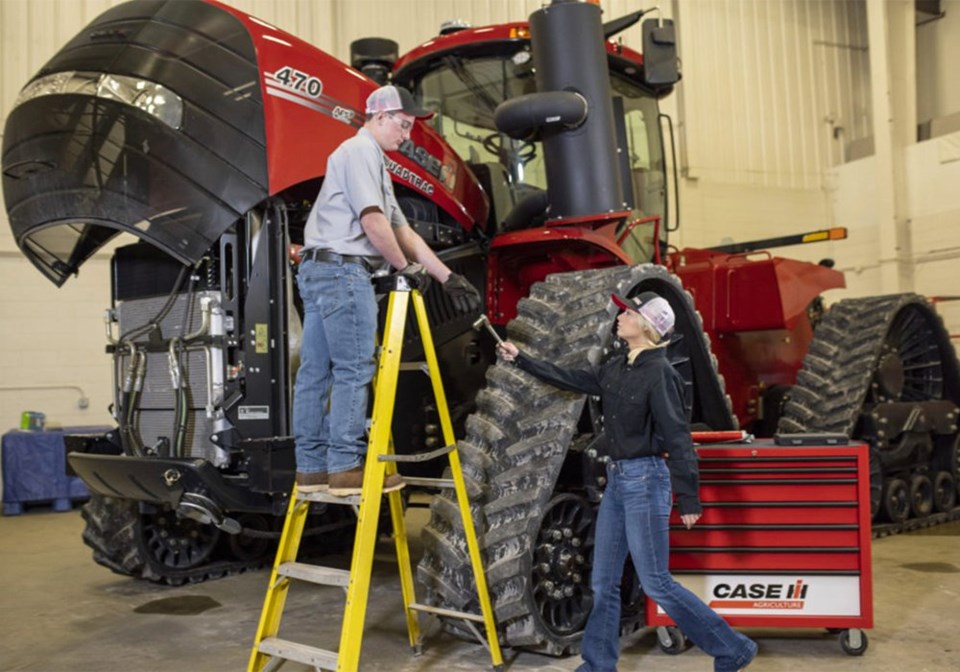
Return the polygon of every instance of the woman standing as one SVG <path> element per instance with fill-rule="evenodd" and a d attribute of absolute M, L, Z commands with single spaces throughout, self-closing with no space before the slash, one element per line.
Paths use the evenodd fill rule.
<path fill-rule="evenodd" d="M 645 292 L 629 300 L 612 294 L 612 300 L 622 311 L 617 319 L 618 334 L 630 348 L 626 356 L 612 358 L 602 365 L 588 369 L 570 370 L 528 357 L 509 341 L 498 346 L 502 359 L 562 389 L 601 396 L 608 443 L 607 483 L 598 514 L 591 584 L 594 600 L 581 647 L 583 662 L 576 672 L 615 672 L 619 655 L 620 581 L 628 551 L 645 594 L 665 611 L 692 642 L 714 658 L 714 672 L 734 672 L 744 669 L 756 655 L 757 644 L 734 630 L 699 598 L 674 580 L 669 571 L 669 518 L 675 493 L 682 522 L 689 530 L 702 514 L 698 491 L 698 470 L 683 402 L 682 379 L 667 360 L 664 337 L 674 328 L 675 316 L 668 302 L 653 292 Z"/>

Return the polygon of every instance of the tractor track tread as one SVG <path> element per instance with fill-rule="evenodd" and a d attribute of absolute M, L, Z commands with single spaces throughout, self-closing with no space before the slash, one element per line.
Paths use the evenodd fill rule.
<path fill-rule="evenodd" d="M 487 371 L 487 386 L 478 396 L 476 415 L 467 420 L 462 459 L 472 463 L 471 473 L 483 474 L 481 511 L 477 521 L 478 540 L 503 645 L 559 656 L 578 651 L 580 633 L 556 634 L 543 623 L 532 594 L 531 577 L 532 549 L 585 403 L 585 396 L 557 390 L 510 364 L 499 362 Z M 695 326 L 703 323 L 678 279 L 659 266 L 646 265 L 552 275 L 532 287 L 530 295 L 519 302 L 517 316 L 508 326 L 509 338 L 528 355 L 564 366 L 583 366 L 584 353 L 591 362 L 598 363 L 612 336 L 610 327 L 617 310 L 607 297 L 613 292 L 627 294 L 644 283 L 671 291 L 671 303 L 682 302 L 686 319 Z M 476 598 L 470 563 L 459 522 L 446 504 L 431 506 L 431 517 L 423 533 L 424 556 L 418 568 L 418 578 L 426 588 L 426 603 L 453 609 Z M 734 423 L 722 381 L 714 368 L 717 389 L 722 392 L 729 423 Z M 706 335 L 698 325 L 701 356 L 710 352 Z M 452 619 L 443 622 L 454 635 L 464 632 Z"/>
<path fill-rule="evenodd" d="M 144 551 L 139 522 L 142 516 L 137 502 L 117 499 L 93 494 L 80 510 L 85 526 L 82 536 L 84 543 L 91 548 L 94 561 L 116 573 L 164 585 L 179 586 L 201 583 L 268 567 L 273 561 L 273 551 L 269 549 L 256 558 L 242 559 L 218 559 L 206 560 L 191 567 L 180 568 L 162 564 Z M 310 559 L 341 550 L 345 540 L 339 535 L 325 534 L 323 546 L 315 548 L 305 544 L 301 549 L 300 557 Z M 228 549 L 219 549 L 225 540 L 220 539 L 214 552 L 224 554 Z M 310 528 L 304 531 L 304 537 L 310 536 Z M 251 536 L 254 540 L 260 536 Z"/>
<path fill-rule="evenodd" d="M 856 439 L 857 424 L 867 402 L 875 371 L 882 354 L 885 339 L 893 328 L 899 312 L 909 306 L 916 306 L 927 313 L 931 323 L 923 324 L 924 331 L 937 340 L 949 352 L 954 352 L 942 320 L 923 297 L 910 293 L 873 297 L 846 299 L 833 305 L 818 325 L 794 387 L 790 392 L 777 428 L 782 433 L 824 432 L 845 434 Z M 873 537 L 882 537 L 932 526 L 960 518 L 960 507 L 950 512 L 934 514 L 920 518 L 910 518 L 901 523 L 880 523 L 873 526 Z M 949 381 L 944 381 L 943 390 L 960 389 L 956 360 L 942 363 Z M 876 448 L 871 445 L 871 468 L 874 472 Z"/>
<path fill-rule="evenodd" d="M 82 540 L 92 549 L 94 561 L 120 574 L 173 586 L 199 583 L 208 580 L 236 575 L 246 571 L 264 567 L 270 560 L 266 557 L 255 560 L 228 560 L 208 562 L 193 568 L 181 569 L 161 566 L 145 557 L 137 542 L 137 521 L 140 515 L 138 504 L 93 494 L 82 508 L 82 517 L 86 523 Z"/>

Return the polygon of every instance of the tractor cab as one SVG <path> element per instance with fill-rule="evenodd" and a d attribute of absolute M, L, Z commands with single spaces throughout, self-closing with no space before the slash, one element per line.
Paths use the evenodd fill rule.
<path fill-rule="evenodd" d="M 436 113 L 430 122 L 476 174 L 489 197 L 491 208 L 485 231 L 490 235 L 543 225 L 549 218 L 546 199 L 547 177 L 543 144 L 538 136 L 516 139 L 497 129 L 494 114 L 502 102 L 537 92 L 536 63 L 526 22 L 476 28 L 455 27 L 412 51 L 395 64 L 393 81 L 412 90 L 423 105 Z M 621 162 L 620 169 L 630 216 L 620 226 L 621 247 L 635 263 L 652 259 L 654 222 L 636 225 L 634 221 L 653 216 L 663 218 L 666 212 L 666 174 L 658 99 L 670 91 L 671 87 L 656 87 L 644 81 L 643 56 L 619 44 L 606 41 L 610 81 Z"/>

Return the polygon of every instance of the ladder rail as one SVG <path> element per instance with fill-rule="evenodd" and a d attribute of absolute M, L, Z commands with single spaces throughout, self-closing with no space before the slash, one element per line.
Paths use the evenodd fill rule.
<path fill-rule="evenodd" d="M 378 459 L 366 459 L 354 551 L 350 571 L 350 579 L 339 648 L 338 670 L 358 670 L 367 599 L 369 591 L 380 510 L 380 502 L 386 464 Z M 406 315 L 410 292 L 391 292 L 389 296 L 384 334 L 376 378 L 368 454 L 378 455 L 386 451 L 391 443 L 391 424 L 395 402 Z M 410 632 L 411 640 L 419 640 L 419 625 L 415 622 L 416 634 Z M 396 499 L 399 505 L 399 495 L 390 499 Z M 373 493 L 378 495 L 374 502 Z"/>
<path fill-rule="evenodd" d="M 448 455 L 460 512 L 482 614 L 487 634 L 488 646 L 495 669 L 503 666 L 502 653 L 500 649 L 497 629 L 476 533 L 470 509 L 470 502 L 463 477 L 462 470 L 446 397 L 439 371 L 439 365 L 423 297 L 419 292 L 414 292 L 412 298 L 428 367 L 441 425 L 445 446 L 455 446 Z"/>
<path fill-rule="evenodd" d="M 270 637 L 275 637 L 279 630 L 280 622 L 290 583 L 289 578 L 280 576 L 280 566 L 285 563 L 295 561 L 310 504 L 297 498 L 297 489 L 295 483 L 289 502 L 276 558 L 271 573 L 266 596 L 255 636 L 255 644 L 248 665 L 248 672 L 257 672 L 263 669 L 270 659 L 269 655 L 260 651 L 259 643 Z"/>

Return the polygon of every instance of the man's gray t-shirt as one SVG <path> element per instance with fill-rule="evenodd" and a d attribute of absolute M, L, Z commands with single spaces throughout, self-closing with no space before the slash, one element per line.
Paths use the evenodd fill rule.
<path fill-rule="evenodd" d="M 360 214 L 371 208 L 378 208 L 396 228 L 409 225 L 397 202 L 383 152 L 370 132 L 362 127 L 355 136 L 342 143 L 329 157 L 323 185 L 309 215 L 305 229 L 305 248 L 326 249 L 339 254 L 363 256 L 375 265 L 382 263 L 383 258 L 367 237 L 360 223 Z"/>

